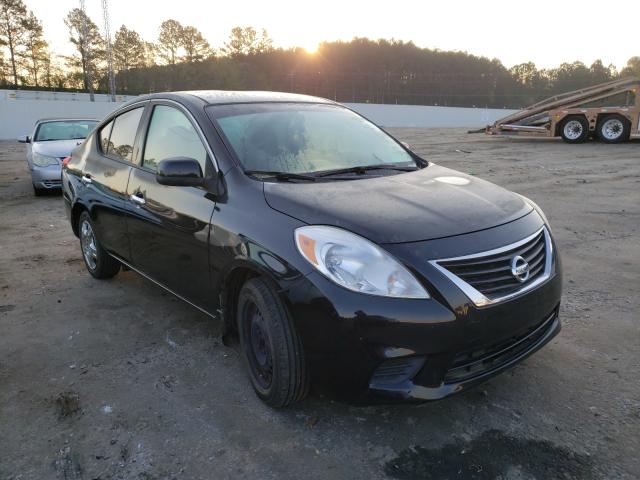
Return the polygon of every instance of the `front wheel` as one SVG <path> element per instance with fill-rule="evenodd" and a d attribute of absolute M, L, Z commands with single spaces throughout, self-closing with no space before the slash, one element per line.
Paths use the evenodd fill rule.
<path fill-rule="evenodd" d="M 606 143 L 620 143 L 628 140 L 630 136 L 630 122 L 624 117 L 617 114 L 612 114 L 603 117 L 598 123 L 597 131 L 598 137 L 600 140 Z"/>
<path fill-rule="evenodd" d="M 84 211 L 80 216 L 78 222 L 78 229 L 80 240 L 80 244 L 85 264 L 87 269 L 92 276 L 98 279 L 106 279 L 111 278 L 119 272 L 121 264 L 107 253 L 101 246 L 96 236 L 94 226 L 90 216 L 88 212 Z"/>
<path fill-rule="evenodd" d="M 273 288 L 264 279 L 254 278 L 247 281 L 241 289 L 238 300 L 237 320 L 241 347 L 249 372 L 249 376 L 254 390 L 263 401 L 274 408 L 284 407 L 302 400 L 308 393 L 309 383 L 302 345 L 296 332 L 289 313 Z"/>
<path fill-rule="evenodd" d="M 32 183 L 34 195 L 37 196 L 42 196 L 45 194 L 44 190 L 36 186 L 35 183 L 33 185 Z"/>
<path fill-rule="evenodd" d="M 582 143 L 589 137 L 589 125 L 586 118 L 584 116 L 576 115 L 569 116 L 564 119 L 560 126 L 560 135 L 565 142 L 570 143 Z"/>

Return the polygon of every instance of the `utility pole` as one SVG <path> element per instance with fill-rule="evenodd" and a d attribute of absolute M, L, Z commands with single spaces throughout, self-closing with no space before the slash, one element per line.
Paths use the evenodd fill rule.
<path fill-rule="evenodd" d="M 80 0 L 80 9 L 82 13 L 82 23 L 81 27 L 82 31 L 82 46 L 83 54 L 85 83 L 89 91 L 90 99 L 91 103 L 95 101 L 93 86 L 93 79 L 92 77 L 89 46 L 87 41 L 88 29 L 86 19 L 87 19 L 85 5 L 85 0 Z"/>
<path fill-rule="evenodd" d="M 113 102 L 117 101 L 115 97 L 116 93 L 115 78 L 113 68 L 113 63 L 112 46 L 109 21 L 108 4 L 107 0 L 102 0 L 102 4 L 103 12 L 107 59 L 108 73 L 108 87 L 111 101 Z"/>

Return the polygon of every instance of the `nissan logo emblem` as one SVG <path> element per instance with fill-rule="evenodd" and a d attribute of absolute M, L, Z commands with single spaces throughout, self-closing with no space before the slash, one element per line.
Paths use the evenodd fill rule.
<path fill-rule="evenodd" d="M 511 262 L 511 272 L 514 278 L 520 282 L 525 282 L 529 278 L 530 272 L 530 267 L 527 261 L 521 256 L 515 256 Z"/>

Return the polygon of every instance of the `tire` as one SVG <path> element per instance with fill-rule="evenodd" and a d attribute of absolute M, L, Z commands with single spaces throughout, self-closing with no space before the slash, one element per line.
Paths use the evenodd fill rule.
<path fill-rule="evenodd" d="M 95 234 L 95 230 L 94 225 L 88 212 L 84 211 L 80 216 L 78 222 L 78 231 L 83 259 L 86 267 L 89 272 L 94 278 L 101 279 L 106 279 L 111 278 L 117 274 L 121 268 L 121 264 L 107 253 L 101 246 Z"/>
<path fill-rule="evenodd" d="M 244 284 L 239 294 L 237 316 L 240 345 L 252 385 L 256 393 L 265 403 L 274 408 L 281 408 L 302 400 L 308 394 L 309 382 L 302 345 L 296 332 L 290 315 L 285 306 L 277 295 L 274 288 L 262 278 L 252 278 Z"/>
<path fill-rule="evenodd" d="M 45 195 L 45 191 L 43 189 L 39 188 L 34 184 L 32 184 L 35 197 L 36 196 L 41 196 Z"/>
<path fill-rule="evenodd" d="M 560 125 L 560 135 L 565 142 L 570 143 L 583 143 L 589 136 L 589 125 L 587 119 L 581 115 L 572 115 L 565 118 Z"/>
<path fill-rule="evenodd" d="M 609 143 L 621 143 L 629 140 L 631 127 L 630 122 L 624 116 L 617 114 L 610 114 L 602 117 L 597 124 L 597 133 L 598 137 L 602 142 Z"/>

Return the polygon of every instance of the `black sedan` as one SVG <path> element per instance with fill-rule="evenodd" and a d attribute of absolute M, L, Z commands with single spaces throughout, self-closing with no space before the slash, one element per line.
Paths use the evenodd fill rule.
<path fill-rule="evenodd" d="M 106 118 L 73 153 L 63 171 L 64 200 L 89 273 L 99 279 L 114 277 L 122 267 L 133 269 L 205 313 L 224 322 L 227 333 L 238 335 L 252 385 L 262 400 L 277 408 L 304 399 L 311 385 L 351 400 L 432 400 L 460 392 L 516 364 L 545 344 L 559 332 L 558 310 L 561 296 L 560 262 L 547 220 L 533 201 L 482 180 L 436 165 L 422 158 L 369 121 L 337 103 L 314 97 L 281 93 L 204 91 L 148 95 L 130 102 Z"/>

